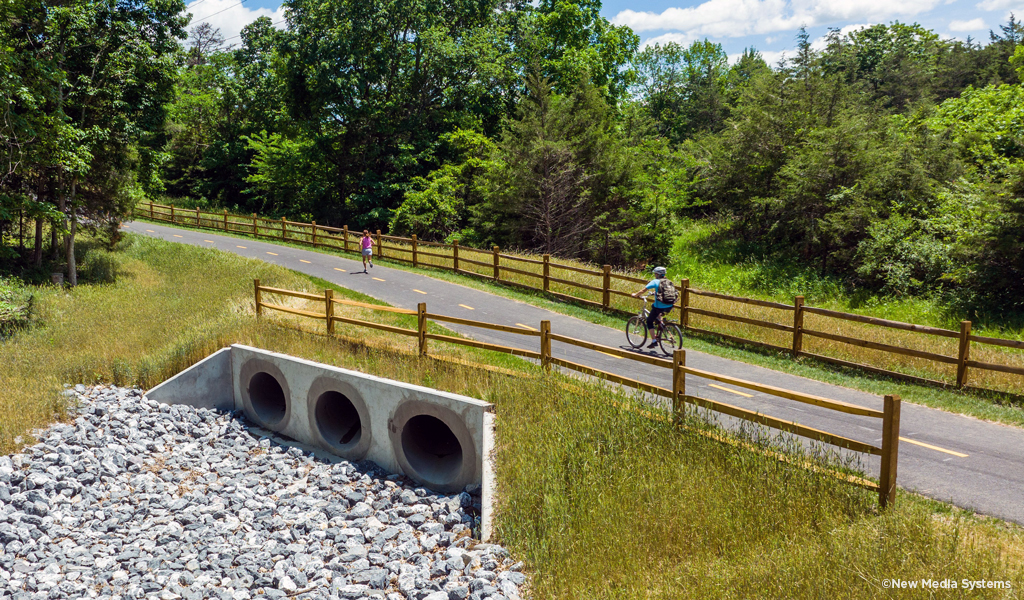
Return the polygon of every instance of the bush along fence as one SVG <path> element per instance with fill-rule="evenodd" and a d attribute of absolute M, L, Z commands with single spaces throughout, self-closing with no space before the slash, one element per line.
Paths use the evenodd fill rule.
<path fill-rule="evenodd" d="M 678 281 L 680 326 L 686 331 L 787 353 L 795 358 L 807 357 L 861 370 L 931 385 L 966 387 L 969 374 L 980 381 L 971 388 L 1020 391 L 1024 374 L 1024 342 L 971 334 L 971 321 L 963 321 L 957 331 L 807 306 L 802 295 L 789 304 L 735 296 L 690 287 L 688 279 Z M 372 233 L 375 257 L 427 268 L 437 268 L 545 293 L 556 298 L 622 314 L 636 313 L 636 300 L 629 295 L 649 280 L 613 270 L 608 264 L 599 269 L 553 261 L 550 256 L 502 252 L 496 246 L 489 250 L 418 240 L 415 235 L 408 238 L 384 235 L 378 230 Z M 152 220 L 285 241 L 358 254 L 360 233 L 348 229 L 262 217 L 206 212 L 148 203 L 137 205 L 135 214 Z"/>
<path fill-rule="evenodd" d="M 553 333 L 549 321 L 541 321 L 537 330 L 528 329 L 437 314 L 428 312 L 426 303 L 419 303 L 416 311 L 334 298 L 332 290 L 325 290 L 323 295 L 263 286 L 257 278 L 254 282 L 255 311 L 258 319 L 268 310 L 324 321 L 329 335 L 335 334 L 337 324 L 364 327 L 417 338 L 419 354 L 426 357 L 429 341 L 438 341 L 515 355 L 537 360 L 547 372 L 554 365 L 672 400 L 672 415 L 681 419 L 687 404 L 848 450 L 881 457 L 879 483 L 842 473 L 830 473 L 850 483 L 877 492 L 880 508 L 885 508 L 895 500 L 901 401 L 897 395 L 884 396 L 883 410 L 879 411 L 843 402 L 748 381 L 685 366 L 685 350 L 676 349 L 671 360 L 653 357 Z M 881 420 L 882 444 L 877 446 L 789 421 L 771 417 L 739 407 L 686 393 L 685 378 L 687 374 L 838 412 Z M 552 341 L 665 368 L 671 372 L 672 388 L 657 386 L 552 356 Z M 427 321 L 456 324 L 539 338 L 539 346 L 536 351 L 427 332 Z M 412 329 L 341 316 L 335 313 L 336 304 L 416 317 L 417 327 Z M 263 297 L 268 294 L 293 297 L 322 305 L 322 310 L 307 310 L 266 302 Z M 785 455 L 776 455 L 783 460 L 789 460 Z"/>

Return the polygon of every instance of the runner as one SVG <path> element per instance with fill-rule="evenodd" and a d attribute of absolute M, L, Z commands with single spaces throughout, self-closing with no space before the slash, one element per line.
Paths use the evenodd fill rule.
<path fill-rule="evenodd" d="M 367 262 L 369 262 L 369 267 L 373 268 L 372 257 L 372 239 L 368 230 L 364 229 L 363 236 L 360 241 L 361 245 L 361 249 L 364 271 L 364 273 L 367 272 Z"/>

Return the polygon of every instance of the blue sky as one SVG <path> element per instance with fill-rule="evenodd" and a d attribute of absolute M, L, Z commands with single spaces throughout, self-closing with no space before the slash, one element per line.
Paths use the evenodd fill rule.
<path fill-rule="evenodd" d="M 674 41 L 685 44 L 704 37 L 721 44 L 729 55 L 738 55 L 745 47 L 755 47 L 773 64 L 784 51 L 791 53 L 799 27 L 804 24 L 813 39 L 819 39 L 832 27 L 848 30 L 870 24 L 892 22 L 918 23 L 946 37 L 988 40 L 988 31 L 1004 24 L 1011 12 L 1024 19 L 1024 0 L 711 0 L 684 2 L 677 0 L 609 0 L 603 4 L 602 14 L 614 23 L 629 25 L 639 34 L 643 43 Z M 188 4 L 196 24 L 205 20 L 220 28 L 226 37 L 236 36 L 242 26 L 260 16 L 270 16 L 275 22 L 284 19 L 279 0 L 206 0 L 194 0 Z"/>

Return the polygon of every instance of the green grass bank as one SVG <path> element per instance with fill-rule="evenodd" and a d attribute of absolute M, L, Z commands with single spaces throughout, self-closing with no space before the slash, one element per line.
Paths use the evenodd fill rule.
<path fill-rule="evenodd" d="M 886 592 L 884 580 L 956 579 L 1009 581 L 1013 589 L 953 593 L 951 597 L 1016 598 L 1024 587 L 1024 533 L 1020 528 L 977 517 L 944 505 L 901 493 L 894 509 L 880 516 L 870 492 L 616 408 L 635 401 L 615 391 L 555 374 L 545 375 L 528 362 L 469 349 L 431 346 L 438 358 L 417 358 L 410 339 L 364 329 L 346 329 L 332 339 L 318 325 L 304 325 L 280 315 L 257 321 L 252 312 L 251 279 L 290 289 L 322 290 L 327 284 L 266 263 L 209 250 L 129 235 L 113 252 L 91 245 L 83 255 L 93 281 L 67 292 L 53 288 L 37 289 L 36 323 L 0 343 L 0 364 L 11 365 L 0 373 L 0 444 L 5 453 L 14 450 L 31 429 L 68 415 L 59 392 L 63 383 L 103 381 L 149 387 L 228 343 L 245 343 L 335 365 L 494 401 L 498 417 L 498 532 L 502 543 L 527 564 L 533 598 L 931 598 L 933 591 Z M 500 369 L 483 369 L 458 362 L 490 364 Z M 408 317 L 395 315 L 393 323 L 409 326 Z M 366 299 L 336 288 L 345 297 Z"/>

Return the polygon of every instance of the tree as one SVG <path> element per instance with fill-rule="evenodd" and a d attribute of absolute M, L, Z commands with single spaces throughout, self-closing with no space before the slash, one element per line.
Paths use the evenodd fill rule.
<path fill-rule="evenodd" d="M 603 241 L 598 233 L 602 223 L 611 220 L 624 199 L 619 188 L 625 184 L 628 172 L 610 109 L 597 88 L 585 80 L 580 81 L 573 92 L 564 96 L 553 93 L 552 84 L 537 74 L 531 74 L 527 81 L 527 94 L 521 103 L 518 118 L 509 122 L 496 151 L 495 169 L 489 173 L 488 194 L 484 201 L 473 207 L 472 221 L 478 233 L 490 241 L 506 246 L 518 246 L 545 253 L 577 257 L 592 256 Z"/>
<path fill-rule="evenodd" d="M 990 43 L 981 50 L 982 57 L 985 67 L 985 78 L 979 83 L 996 85 L 1004 83 L 1014 83 L 1018 81 L 1014 68 L 1009 62 L 1010 58 L 1015 54 L 1016 48 L 1024 42 L 1024 22 L 1018 21 L 1012 12 L 1007 23 L 999 27 L 1000 33 L 990 30 L 989 35 Z"/>
<path fill-rule="evenodd" d="M 416 234 L 420 239 L 440 241 L 475 237 L 475 232 L 466 229 L 469 215 L 468 207 L 480 202 L 484 193 L 481 189 L 485 175 L 499 167 L 494 163 L 496 147 L 493 141 L 476 131 L 460 129 L 441 137 L 443 142 L 454 147 L 461 158 L 443 165 L 425 177 L 414 178 L 402 204 L 395 210 L 389 227 L 391 232 L 401 235 Z"/>
<path fill-rule="evenodd" d="M 540 0 L 535 9 L 525 11 L 525 18 L 521 19 L 521 36 L 515 49 L 519 63 L 519 73 L 524 76 L 533 69 L 550 82 L 557 93 L 570 93 L 581 80 L 587 80 L 597 87 L 613 106 L 624 97 L 635 76 L 629 65 L 639 44 L 639 37 L 627 26 L 615 26 L 600 15 L 601 4 L 599 0 Z"/>
<path fill-rule="evenodd" d="M 53 110 L 56 118 L 67 124 L 69 135 L 76 138 L 77 155 L 57 170 L 57 205 L 70 222 L 65 245 L 69 284 L 76 284 L 75 239 L 79 210 L 97 219 L 118 220 L 138 198 L 134 172 L 137 146 L 142 132 L 155 130 L 162 126 L 164 115 L 163 105 L 169 99 L 173 82 L 174 64 L 180 50 L 179 39 L 184 38 L 184 3 L 180 0 L 104 0 L 99 2 L 79 0 L 74 2 L 49 6 L 40 50 L 65 77 L 58 85 Z"/>
<path fill-rule="evenodd" d="M 412 177 L 424 175 L 443 158 L 434 154 L 439 136 L 475 122 L 500 119 L 507 101 L 503 96 L 511 77 L 500 56 L 506 38 L 496 22 L 500 6 L 496 1 L 458 0 L 452 2 L 408 0 L 287 0 L 292 27 L 284 45 L 288 108 L 311 152 L 310 159 L 323 166 L 314 170 L 325 178 L 317 182 L 321 194 L 311 200 L 321 221 L 346 222 L 368 227 L 386 226 L 391 210 L 399 205 Z"/>
<path fill-rule="evenodd" d="M 187 61 L 188 67 L 206 64 L 210 55 L 222 49 L 225 40 L 219 29 L 206 22 L 193 26 L 189 31 L 188 43 L 189 47 Z"/>
<path fill-rule="evenodd" d="M 701 133 L 719 131 L 723 125 L 729 110 L 727 93 L 730 73 L 727 56 L 721 46 L 704 40 L 695 42 L 685 49 L 676 43 L 649 46 L 637 55 L 635 62 L 638 78 L 637 93 L 645 99 L 648 109 L 658 125 L 658 132 L 677 143 Z M 750 67 L 750 57 L 744 68 Z"/>

